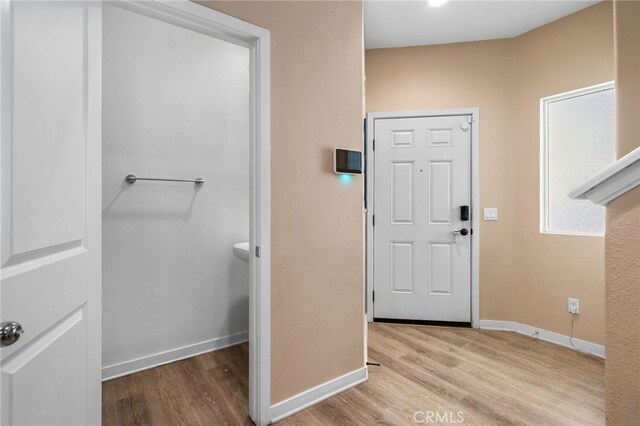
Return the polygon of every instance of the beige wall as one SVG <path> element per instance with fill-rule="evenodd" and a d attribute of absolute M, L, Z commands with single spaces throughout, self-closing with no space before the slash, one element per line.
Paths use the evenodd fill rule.
<path fill-rule="evenodd" d="M 607 357 L 605 368 L 607 423 L 611 425 L 624 425 L 637 424 L 640 418 L 640 188 L 636 188 L 607 205 L 606 265 L 606 298 L 607 328 L 606 335 Z M 617 153 L 619 158 L 640 146 L 640 2 L 616 1 L 615 6 L 617 110 Z"/>
<path fill-rule="evenodd" d="M 324 382 L 364 366 L 364 296 L 362 178 L 356 177 L 351 186 L 341 186 L 332 171 L 332 148 L 339 146 L 360 149 L 362 145 L 362 4 L 358 1 L 336 2 L 255 2 L 234 1 L 230 2 L 202 2 L 207 6 L 271 30 L 272 196 L 272 403 L 276 403 Z"/>
<path fill-rule="evenodd" d="M 613 35 L 612 3 L 604 2 L 528 33 L 515 39 L 514 72 L 517 81 L 514 92 L 514 142 L 518 144 L 519 154 L 516 158 L 519 172 L 511 178 L 522 184 L 515 208 L 523 213 L 519 221 L 520 232 L 513 235 L 517 242 L 518 257 L 516 272 L 513 278 L 518 306 L 513 313 L 514 320 L 566 335 L 570 333 L 571 315 L 566 312 L 567 297 L 575 297 L 581 300 L 580 312 L 575 321 L 575 336 L 599 344 L 604 344 L 604 238 L 593 237 L 539 234 L 539 100 L 543 97 L 608 81 L 614 80 Z"/>
<path fill-rule="evenodd" d="M 366 54 L 366 108 L 367 112 L 475 106 L 480 107 L 480 160 L 481 182 L 480 207 L 499 207 L 499 222 L 481 222 L 481 319 L 511 320 L 567 335 L 570 331 L 570 316 L 566 311 L 567 297 L 578 297 L 581 302 L 581 313 L 575 322 L 575 337 L 604 344 L 604 243 L 602 238 L 544 235 L 539 234 L 539 102 L 541 97 L 613 80 L 613 43 L 612 8 L 610 3 L 602 3 L 513 39 L 409 48 L 369 50 Z"/>

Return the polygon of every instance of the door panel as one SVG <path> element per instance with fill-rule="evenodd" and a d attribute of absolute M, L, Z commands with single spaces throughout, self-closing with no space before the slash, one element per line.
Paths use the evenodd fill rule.
<path fill-rule="evenodd" d="M 428 269 L 429 295 L 439 294 L 444 295 L 451 295 L 452 285 L 451 281 L 453 264 L 452 253 L 452 244 L 440 243 L 429 243 L 428 252 Z"/>
<path fill-rule="evenodd" d="M 429 161 L 428 164 L 429 175 L 428 173 L 429 187 L 427 203 L 429 207 L 429 224 L 452 224 L 452 219 L 453 207 L 451 203 L 453 194 L 452 181 L 452 165 L 451 161 Z"/>
<path fill-rule="evenodd" d="M 44 7 L 36 3 L 18 3 L 14 9 L 13 17 L 14 35 L 13 109 L 12 176 L 11 210 L 18 213 L 12 217 L 12 249 L 7 255 L 28 254 L 37 258 L 39 250 L 57 247 L 58 251 L 65 250 L 70 242 L 78 243 L 83 239 L 85 218 L 83 188 L 86 145 L 84 111 L 84 33 L 85 18 L 83 8 L 68 6 Z M 34 208 L 34 200 L 47 209 Z"/>
<path fill-rule="evenodd" d="M 414 204 L 413 193 L 413 162 L 392 162 L 391 188 L 392 192 L 392 223 L 396 224 L 401 223 L 413 223 Z"/>
<path fill-rule="evenodd" d="M 87 417 L 86 373 L 84 367 L 87 363 L 85 346 L 86 322 L 84 316 L 84 309 L 81 308 L 33 340 L 6 363 L 3 367 L 3 384 L 6 390 L 19 395 L 28 395 L 28 398 L 18 397 L 9 406 L 7 416 L 15 425 L 29 424 L 36 425 L 55 424 L 59 425 L 66 424 L 85 424 Z M 51 360 L 58 360 L 52 369 Z"/>
<path fill-rule="evenodd" d="M 18 321 L 25 331 L 16 343 L 1 349 L 2 389 L 1 424 L 100 424 L 101 314 L 101 8 L 100 2 L 3 2 L 0 28 L 2 35 L 2 119 L 1 123 L 2 149 L 2 265 L 0 271 L 1 321 Z"/>
<path fill-rule="evenodd" d="M 392 259 L 391 263 L 392 271 L 392 280 L 391 291 L 394 293 L 414 293 L 414 280 L 413 271 L 415 270 L 414 263 L 414 242 L 392 242 Z"/>
<path fill-rule="evenodd" d="M 392 146 L 395 148 L 402 147 L 406 147 L 408 148 L 413 147 L 414 131 L 412 130 L 393 130 L 392 133 Z"/>
<path fill-rule="evenodd" d="M 375 291 L 374 318 L 470 322 L 470 249 L 471 235 L 463 236 L 455 234 L 454 230 L 470 227 L 470 221 L 460 221 L 460 205 L 470 205 L 470 115 L 458 116 L 376 119 L 374 126 L 375 149 L 374 204 L 375 223 L 374 232 L 374 285 Z"/>
<path fill-rule="evenodd" d="M 429 128 L 429 146 L 441 146 L 439 147 L 447 146 L 451 146 L 452 137 L 452 133 L 453 129 L 451 128 Z"/>

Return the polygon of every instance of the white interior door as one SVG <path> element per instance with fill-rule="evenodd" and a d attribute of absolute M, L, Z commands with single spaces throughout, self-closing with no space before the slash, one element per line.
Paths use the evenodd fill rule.
<path fill-rule="evenodd" d="M 466 220 L 461 216 L 461 206 L 468 206 L 470 216 L 471 191 L 470 167 L 471 115 L 376 119 L 374 125 L 375 157 L 374 192 L 374 317 L 378 319 L 395 319 L 431 321 L 471 322 L 470 256 L 471 238 L 470 217 Z"/>
<path fill-rule="evenodd" d="M 1 320 L 19 322 L 25 331 L 18 341 L 1 349 L 1 419 L 3 425 L 21 424 L 60 425 L 99 424 L 101 408 L 101 145 L 101 6 L 99 2 L 52 2 L 6 1 L 2 3 L 1 33 L 2 37 L 1 104 L 2 189 Z"/>

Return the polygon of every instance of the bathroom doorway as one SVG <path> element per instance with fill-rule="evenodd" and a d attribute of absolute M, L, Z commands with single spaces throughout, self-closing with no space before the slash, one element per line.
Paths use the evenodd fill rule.
<path fill-rule="evenodd" d="M 182 378 L 201 373 L 199 382 L 203 387 L 207 375 L 212 389 L 236 385 L 227 394 L 235 394 L 235 401 L 226 401 L 235 417 L 255 390 L 249 376 L 257 367 L 247 365 L 257 351 L 246 348 L 250 337 L 250 281 L 257 280 L 266 245 L 260 242 L 251 194 L 255 191 L 252 148 L 252 122 L 256 100 L 252 98 L 252 46 L 227 34 L 215 34 L 168 15 L 159 16 L 156 2 L 133 7 L 123 2 L 103 6 L 103 225 L 103 379 L 124 385 L 132 381 L 117 378 L 154 368 L 161 380 L 154 384 L 152 371 L 138 376 L 151 384 L 142 402 L 128 399 L 122 403 L 142 405 L 149 412 L 155 395 L 160 407 L 171 385 L 179 387 Z M 180 362 L 173 381 L 167 379 L 167 367 L 156 367 L 197 356 L 191 361 Z M 218 358 L 227 359 L 222 372 L 206 368 Z M 200 357 L 196 355 L 220 350 L 220 354 Z M 251 407 L 252 417 L 257 420 L 256 407 Z M 104 414 L 113 422 L 109 409 Z M 202 391 L 211 397 L 216 392 Z M 196 9 L 210 10 L 195 4 Z"/>
<path fill-rule="evenodd" d="M 96 424 L 100 422 L 101 377 L 121 375 L 238 342 L 248 333 L 248 412 L 258 425 L 270 422 L 270 244 L 269 31 L 185 0 L 128 2 L 3 2 L 0 23 L 1 47 L 2 230 L 2 314 L 13 323 L 14 339 L 2 349 L 2 424 Z M 143 178 L 196 178 L 208 160 L 195 155 L 187 177 L 182 175 L 183 151 L 201 154 L 205 148 L 190 147 L 220 117 L 202 107 L 207 87 L 189 92 L 191 102 L 178 101 L 185 91 L 161 72 L 163 64 L 149 50 L 127 51 L 131 59 L 149 60 L 146 71 L 131 84 L 117 88 L 126 97 L 113 106 L 102 104 L 116 93 L 105 93 L 102 83 L 124 77 L 107 74 L 113 63 L 102 65 L 103 15 L 129 13 L 128 19 L 145 18 L 150 26 L 163 25 L 229 45 L 226 50 L 244 48 L 245 99 L 241 109 L 246 128 L 240 138 L 244 138 L 244 201 L 228 201 L 235 208 L 243 207 L 244 229 L 222 238 L 228 254 L 233 257 L 233 236 L 249 242 L 251 251 L 247 265 L 227 263 L 226 274 L 242 284 L 227 283 L 226 296 L 212 274 L 207 302 L 188 286 L 212 264 L 220 266 L 223 251 L 209 250 L 207 262 L 197 258 L 212 236 L 208 229 L 188 234 L 184 225 L 197 217 L 202 227 L 231 220 L 222 202 L 204 219 L 200 209 L 209 188 L 186 182 L 151 182 L 118 176 L 116 186 L 104 192 L 109 219 L 104 248 L 102 243 L 102 163 L 105 150 L 105 186 L 113 184 L 110 174 L 120 164 L 137 169 L 125 172 Z M 117 281 L 120 300 L 108 300 L 103 321 L 101 276 L 104 249 L 110 290 Z M 204 73 L 206 55 L 194 55 L 186 73 Z M 132 111 L 134 107 L 154 109 L 144 121 Z M 161 40 L 167 49 L 177 49 L 180 36 Z M 152 102 L 151 82 L 168 100 Z M 215 305 L 217 299 L 232 301 L 242 308 L 237 310 Z M 225 175 L 212 176 L 207 184 L 231 184 Z M 206 330 L 222 334 L 192 343 L 187 338 L 201 338 Z M 105 329 L 105 361 L 113 364 L 102 364 L 102 325 Z M 113 52 L 120 61 L 129 46 L 121 46 Z M 102 146 L 102 126 L 113 139 Z M 129 223 L 113 234 L 111 226 L 119 221 Z M 135 41 L 144 37 L 140 27 L 132 29 Z M 229 147 L 226 141 L 218 146 L 222 158 Z M 222 125 L 218 136 L 235 136 Z M 140 230 L 152 232 L 143 244 Z M 165 347 L 154 346 L 153 338 L 161 338 Z M 185 130 L 176 132 L 176 115 Z M 181 269 L 180 278 L 165 279 Z M 136 264 L 145 266 L 131 275 Z M 180 152 L 167 140 L 180 144 Z M 176 66 L 177 57 L 166 61 Z M 179 109 L 192 108 L 190 115 Z M 140 285 L 143 280 L 157 286 Z"/>

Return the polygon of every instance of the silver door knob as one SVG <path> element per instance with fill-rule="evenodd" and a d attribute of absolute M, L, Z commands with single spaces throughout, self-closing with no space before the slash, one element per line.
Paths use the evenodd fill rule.
<path fill-rule="evenodd" d="M 22 327 L 19 323 L 11 321 L 6 322 L 2 322 L 0 325 L 0 347 L 10 346 L 19 340 L 20 336 L 24 331 Z"/>

